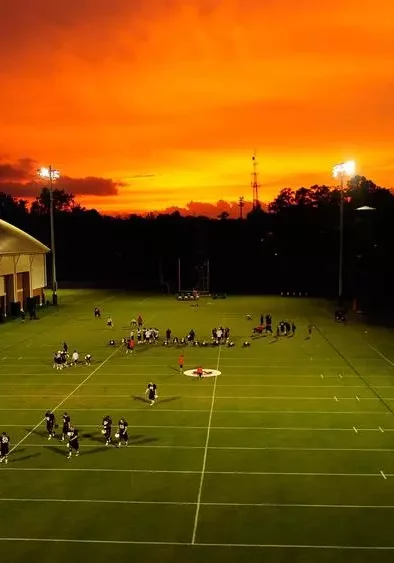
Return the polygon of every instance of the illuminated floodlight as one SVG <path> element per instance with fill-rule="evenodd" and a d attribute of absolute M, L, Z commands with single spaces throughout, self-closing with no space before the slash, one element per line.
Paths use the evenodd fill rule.
<path fill-rule="evenodd" d="M 41 178 L 46 179 L 56 180 L 60 178 L 60 174 L 59 170 L 55 170 L 51 168 L 44 167 L 39 169 L 38 169 L 37 173 Z"/>
<path fill-rule="evenodd" d="M 335 178 L 347 176 L 350 177 L 355 175 L 356 169 L 356 165 L 354 161 L 348 161 L 337 165 L 333 167 L 333 177 Z"/>

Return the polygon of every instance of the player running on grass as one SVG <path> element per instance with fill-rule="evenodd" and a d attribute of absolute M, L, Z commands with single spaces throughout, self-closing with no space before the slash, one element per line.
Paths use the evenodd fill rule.
<path fill-rule="evenodd" d="M 47 411 L 45 414 L 46 423 L 46 427 L 48 434 L 48 440 L 52 439 L 55 435 L 54 428 L 55 430 L 55 415 L 51 411 Z"/>
<path fill-rule="evenodd" d="M 128 423 L 123 418 L 119 420 L 118 427 L 118 431 L 115 436 L 118 440 L 118 446 L 116 447 L 120 448 L 123 445 L 128 446 Z"/>
<path fill-rule="evenodd" d="M 8 462 L 8 458 L 10 442 L 10 438 L 8 434 L 5 432 L 3 432 L 0 438 L 0 463 L 4 462 L 6 465 Z"/>
<path fill-rule="evenodd" d="M 71 423 L 71 421 L 70 417 L 67 412 L 64 412 L 63 414 L 62 423 L 63 421 L 62 431 L 62 435 L 61 440 L 64 441 L 69 431 Z"/>
<path fill-rule="evenodd" d="M 155 402 L 158 397 L 157 390 L 157 386 L 155 383 L 149 382 L 145 394 L 148 395 L 148 398 L 150 402 L 150 406 L 153 406 Z"/>
<path fill-rule="evenodd" d="M 102 433 L 105 437 L 106 441 L 106 446 L 109 446 L 111 442 L 112 426 L 112 418 L 108 415 L 106 415 L 103 419 L 102 423 L 103 427 L 102 429 Z"/>
<path fill-rule="evenodd" d="M 69 452 L 67 458 L 67 459 L 71 459 L 73 452 L 75 456 L 79 456 L 79 445 L 78 430 L 76 429 L 72 426 L 71 425 L 68 433 L 69 443 L 68 441 Z"/>

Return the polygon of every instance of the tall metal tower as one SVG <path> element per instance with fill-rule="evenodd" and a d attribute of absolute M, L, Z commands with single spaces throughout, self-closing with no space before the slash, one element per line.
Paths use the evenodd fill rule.
<path fill-rule="evenodd" d="M 260 186 L 258 182 L 258 177 L 257 166 L 256 153 L 255 151 L 252 160 L 253 164 L 252 181 L 251 186 L 252 184 L 253 198 L 253 209 L 260 207 L 259 194 L 259 188 Z"/>
<path fill-rule="evenodd" d="M 243 219 L 243 209 L 245 205 L 244 198 L 242 195 L 240 198 L 239 196 L 239 201 L 238 206 L 240 211 L 239 212 L 239 218 L 242 219 Z"/>

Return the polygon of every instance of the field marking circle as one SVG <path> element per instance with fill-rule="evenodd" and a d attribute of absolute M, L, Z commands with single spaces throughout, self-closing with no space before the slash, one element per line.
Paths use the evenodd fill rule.
<path fill-rule="evenodd" d="M 203 373 L 202 378 L 212 377 L 216 377 L 220 375 L 221 375 L 221 371 L 213 369 L 203 369 Z M 198 377 L 196 368 L 191 370 L 188 370 L 184 371 L 184 375 L 192 377 Z"/>

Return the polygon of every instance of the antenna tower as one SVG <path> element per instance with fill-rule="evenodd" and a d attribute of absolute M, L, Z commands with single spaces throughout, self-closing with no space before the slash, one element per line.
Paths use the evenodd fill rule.
<path fill-rule="evenodd" d="M 258 176 L 257 167 L 256 152 L 254 152 L 254 154 L 252 158 L 253 166 L 252 180 L 253 202 L 253 209 L 260 207 L 259 194 L 259 188 L 260 186 L 258 182 Z"/>
<path fill-rule="evenodd" d="M 238 202 L 239 210 L 239 218 L 242 219 L 243 219 L 243 209 L 245 204 L 243 195 L 240 197 L 239 198 L 239 204 Z"/>

